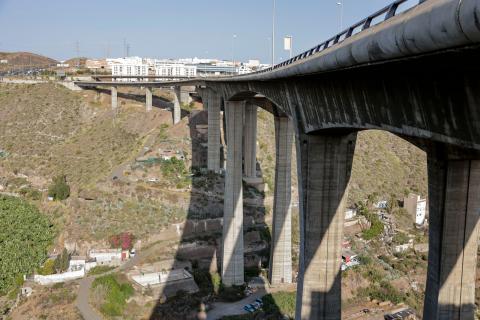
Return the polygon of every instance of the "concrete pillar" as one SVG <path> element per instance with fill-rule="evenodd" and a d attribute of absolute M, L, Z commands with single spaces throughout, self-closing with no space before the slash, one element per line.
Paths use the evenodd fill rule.
<path fill-rule="evenodd" d="M 228 143 L 227 152 L 227 162 L 225 182 L 224 207 L 222 259 L 222 281 L 225 286 L 240 285 L 244 283 L 244 255 L 243 232 L 243 199 L 242 176 L 242 151 L 243 129 L 243 119 L 245 102 L 233 101 L 227 103 L 226 110 Z"/>
<path fill-rule="evenodd" d="M 208 111 L 208 153 L 207 166 L 209 171 L 219 172 L 221 167 L 220 161 L 221 141 L 221 132 L 220 127 L 221 123 L 221 115 L 220 111 L 221 103 L 221 96 L 212 90 L 206 89 L 203 96 L 204 103 Z"/>
<path fill-rule="evenodd" d="M 275 117 L 276 162 L 274 200 L 272 230 L 272 239 L 270 256 L 269 277 L 270 283 L 273 285 L 292 282 L 292 257 L 291 226 L 291 162 L 293 135 L 293 123 L 288 117 Z"/>
<path fill-rule="evenodd" d="M 356 139 L 356 133 L 331 135 L 310 135 L 297 133 L 297 161 L 299 174 L 300 228 L 301 245 L 300 252 L 299 279 L 297 289 L 296 319 L 341 319 L 341 248 L 343 237 L 344 211 Z"/>
<path fill-rule="evenodd" d="M 152 98 L 153 100 L 152 92 L 152 88 L 148 87 L 146 87 L 146 111 L 148 112 L 152 110 Z"/>
<path fill-rule="evenodd" d="M 429 254 L 426 293 L 425 291 L 424 319 L 447 319 L 451 320 L 466 319 L 474 319 L 475 303 L 475 288 L 480 208 L 480 160 L 443 160 L 429 151 L 428 155 L 429 201 Z"/>
<path fill-rule="evenodd" d="M 173 116 L 173 123 L 176 124 L 180 122 L 181 118 L 181 108 L 180 104 L 181 94 L 181 88 L 180 86 L 176 86 L 174 89 L 174 97 Z"/>
<path fill-rule="evenodd" d="M 112 86 L 111 89 L 111 106 L 112 110 L 116 110 L 118 106 L 117 92 L 117 88 L 116 86 Z"/>
<path fill-rule="evenodd" d="M 246 178 L 256 178 L 256 149 L 257 127 L 257 106 L 251 103 L 247 102 L 245 112 L 245 122 L 244 145 L 244 169 Z"/>

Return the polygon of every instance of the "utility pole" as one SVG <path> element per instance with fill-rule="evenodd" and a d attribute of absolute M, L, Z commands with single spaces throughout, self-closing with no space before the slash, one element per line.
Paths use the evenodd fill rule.
<path fill-rule="evenodd" d="M 79 42 L 77 39 L 76 44 L 76 48 L 77 64 L 77 68 L 81 67 L 80 66 L 80 55 Z"/>
<path fill-rule="evenodd" d="M 234 48 L 235 50 L 234 43 L 235 45 L 235 40 L 237 37 L 237 35 L 235 34 L 233 34 L 232 39 L 232 66 L 233 64 L 232 75 L 236 74 L 235 73 L 235 53 Z"/>
<path fill-rule="evenodd" d="M 129 57 L 130 55 L 130 44 L 127 43 L 126 46 L 126 57 Z"/>
<path fill-rule="evenodd" d="M 127 57 L 127 47 L 126 40 L 124 37 L 123 42 L 124 56 L 125 57 Z"/>
<path fill-rule="evenodd" d="M 272 68 L 275 64 L 275 14 L 276 4 L 276 0 L 273 0 L 272 20 Z"/>

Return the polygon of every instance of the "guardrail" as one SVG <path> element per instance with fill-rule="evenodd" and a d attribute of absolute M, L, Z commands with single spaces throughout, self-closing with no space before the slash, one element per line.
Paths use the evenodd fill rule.
<path fill-rule="evenodd" d="M 293 57 L 280 63 L 266 69 L 256 72 L 258 74 L 269 72 L 288 65 L 311 56 L 345 40 L 352 36 L 357 29 L 360 28 L 360 32 L 370 28 L 373 20 L 379 17 L 383 14 L 385 14 L 383 22 L 395 16 L 399 7 L 410 0 L 396 0 L 396 1 L 358 22 L 327 40 L 316 46 Z M 429 0 L 418 0 L 418 3 L 414 7 Z"/>

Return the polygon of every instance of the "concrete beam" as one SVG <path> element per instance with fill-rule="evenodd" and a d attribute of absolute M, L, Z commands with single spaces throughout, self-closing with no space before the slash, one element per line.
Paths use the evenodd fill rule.
<path fill-rule="evenodd" d="M 153 98 L 152 93 L 152 88 L 148 87 L 146 87 L 146 111 L 148 112 L 152 110 L 152 102 Z"/>
<path fill-rule="evenodd" d="M 111 106 L 112 110 L 116 110 L 118 106 L 117 92 L 117 88 L 116 86 L 112 86 L 111 89 Z"/>
<path fill-rule="evenodd" d="M 317 320 L 332 319 L 341 319 L 341 246 L 343 239 L 344 212 L 356 139 L 356 133 L 332 135 L 308 135 L 301 133 L 297 133 L 297 161 L 299 174 L 300 226 L 301 247 L 300 252 L 299 279 L 297 289 L 296 319 L 313 319 Z"/>
<path fill-rule="evenodd" d="M 228 143 L 227 152 L 227 162 L 225 182 L 224 209 L 222 260 L 222 281 L 225 286 L 240 285 L 244 283 L 244 254 L 243 231 L 243 199 L 242 176 L 242 151 L 243 129 L 243 119 L 245 102 L 235 101 L 227 102 L 226 110 Z"/>
<path fill-rule="evenodd" d="M 180 122 L 181 118 L 181 107 L 180 103 L 181 95 L 181 87 L 179 86 L 175 86 L 174 89 L 174 94 L 173 113 L 173 121 L 174 125 Z"/>
<path fill-rule="evenodd" d="M 480 160 L 444 160 L 437 158 L 435 154 L 429 153 L 428 158 L 429 190 L 429 255 L 424 310 L 424 319 L 451 319 L 455 320 L 466 319 L 474 319 L 475 305 L 475 288 L 480 210 Z"/>
<path fill-rule="evenodd" d="M 272 230 L 272 239 L 270 256 L 269 277 L 270 283 L 273 285 L 292 282 L 292 252 L 291 229 L 291 162 L 293 135 L 293 122 L 287 117 L 275 117 L 276 162 L 274 200 Z"/>
<path fill-rule="evenodd" d="M 220 158 L 221 144 L 221 115 L 220 111 L 221 105 L 221 96 L 214 91 L 213 90 L 205 89 L 203 93 L 203 101 L 204 107 L 208 112 L 208 153 L 207 166 L 209 171 L 219 172 L 221 168 Z"/>
<path fill-rule="evenodd" d="M 257 106 L 251 103 L 247 102 L 246 104 L 245 111 L 244 130 L 245 128 L 244 137 L 244 170 L 246 178 L 256 178 L 257 174 L 256 165 L 256 150 L 257 128 Z"/>

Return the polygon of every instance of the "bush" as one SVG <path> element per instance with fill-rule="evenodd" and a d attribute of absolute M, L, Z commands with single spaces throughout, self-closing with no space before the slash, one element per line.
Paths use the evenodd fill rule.
<path fill-rule="evenodd" d="M 384 225 L 383 224 L 380 220 L 377 215 L 369 211 L 366 207 L 362 206 L 360 206 L 359 211 L 359 213 L 365 217 L 370 223 L 370 228 L 362 231 L 362 237 L 366 240 L 370 240 L 375 238 L 382 234 L 384 229 Z"/>
<path fill-rule="evenodd" d="M 401 232 L 397 232 L 393 237 L 393 242 L 400 245 L 408 243 L 409 239 L 409 238 L 405 233 Z"/>
<path fill-rule="evenodd" d="M 275 292 L 277 293 L 268 294 L 262 297 L 263 304 L 263 310 L 271 315 L 276 315 L 280 316 L 282 315 L 286 315 L 292 318 L 295 316 L 296 298 L 296 292 Z"/>
<path fill-rule="evenodd" d="M 93 283 L 93 288 L 102 287 L 105 289 L 106 295 L 104 298 L 105 302 L 101 305 L 100 309 L 103 314 L 114 317 L 122 315 L 126 304 L 126 300 L 133 295 L 134 291 L 133 287 L 127 283 L 120 283 L 115 275 L 106 275 L 95 279 Z"/>
<path fill-rule="evenodd" d="M 57 256 L 54 262 L 54 267 L 57 273 L 61 273 L 67 271 L 67 270 L 69 266 L 70 256 L 66 249 L 64 248 L 61 254 Z"/>
<path fill-rule="evenodd" d="M 64 200 L 68 198 L 70 194 L 70 188 L 68 184 L 67 185 L 66 176 L 64 175 L 60 175 L 54 178 L 53 177 L 53 181 L 48 190 L 48 196 L 54 198 L 54 200 Z"/>
<path fill-rule="evenodd" d="M 107 272 L 116 268 L 112 266 L 95 266 L 89 270 L 88 275 L 99 275 Z"/>
<path fill-rule="evenodd" d="M 41 275 L 50 275 L 55 273 L 55 260 L 53 259 L 47 259 L 43 266 L 37 270 L 37 273 Z"/>
<path fill-rule="evenodd" d="M 372 286 L 365 288 L 360 288 L 358 294 L 361 296 L 368 296 L 372 299 L 376 299 L 380 301 L 390 301 L 396 304 L 403 302 L 406 298 L 404 294 L 399 291 L 388 282 L 383 280 L 380 284 Z"/>
<path fill-rule="evenodd" d="M 130 233 L 126 232 L 124 232 L 110 237 L 110 243 L 112 247 L 113 248 L 120 248 L 123 250 L 131 250 L 133 247 L 134 236 Z"/>
<path fill-rule="evenodd" d="M 54 237 L 54 228 L 46 216 L 40 213 L 36 207 L 19 198 L 0 195 L 0 255 L 1 259 L 0 268 L 0 294 L 8 292 L 11 288 L 15 286 L 15 278 L 24 274 L 28 274 L 40 266 L 46 257 L 48 247 L 51 243 Z"/>

